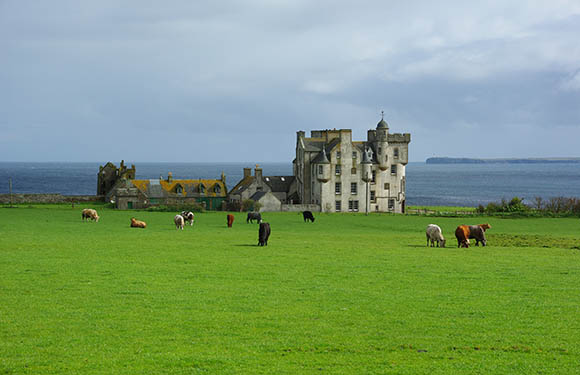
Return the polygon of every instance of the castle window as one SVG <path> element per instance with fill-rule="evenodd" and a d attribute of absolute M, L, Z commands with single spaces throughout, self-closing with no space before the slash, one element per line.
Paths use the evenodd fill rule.
<path fill-rule="evenodd" d="M 341 157 L 341 153 L 342 152 L 338 151 L 336 153 L 336 158 L 338 161 Z"/>
<path fill-rule="evenodd" d="M 341 184 L 340 182 L 336 182 L 335 185 L 335 194 L 341 194 Z"/>
<path fill-rule="evenodd" d="M 395 200 L 393 199 L 389 199 L 388 202 L 388 209 L 390 210 L 394 210 L 395 204 Z"/>
<path fill-rule="evenodd" d="M 352 158 L 355 159 L 357 158 L 357 153 L 358 152 L 354 151 L 352 153 Z"/>
<path fill-rule="evenodd" d="M 205 188 L 203 184 L 200 184 L 199 187 L 200 194 L 205 194 Z"/>
<path fill-rule="evenodd" d="M 335 201 L 335 210 L 336 212 L 340 212 L 341 210 L 341 202 L 342 201 L 339 200 Z"/>
<path fill-rule="evenodd" d="M 359 208 L 359 201 L 357 200 L 349 200 L 349 211 L 354 212 L 358 212 Z"/>
<path fill-rule="evenodd" d="M 394 148 L 393 153 L 393 157 L 396 159 L 400 158 L 399 157 L 399 148 Z"/>
<path fill-rule="evenodd" d="M 390 188 L 390 184 L 388 183 L 384 183 L 384 190 L 389 190 Z"/>
<path fill-rule="evenodd" d="M 382 148 L 380 147 L 378 147 L 378 153 L 377 151 L 378 155 L 381 155 L 382 151 Z"/>
<path fill-rule="evenodd" d="M 175 193 L 179 195 L 182 195 L 183 193 L 183 187 L 181 185 L 177 185 L 175 189 Z"/>
<path fill-rule="evenodd" d="M 351 174 L 355 175 L 357 172 L 357 171 L 356 167 L 352 167 L 354 168 L 351 168 Z"/>
<path fill-rule="evenodd" d="M 376 191 L 372 190 L 370 192 L 370 200 L 371 202 L 375 202 L 376 201 L 376 197 L 375 192 Z"/>
<path fill-rule="evenodd" d="M 376 170 L 374 170 L 373 169 L 372 174 L 371 182 L 374 183 L 376 182 Z"/>
<path fill-rule="evenodd" d="M 397 165 L 391 165 L 391 175 L 396 175 L 397 173 Z"/>
<path fill-rule="evenodd" d="M 351 194 L 357 194 L 357 184 L 358 183 L 355 182 L 351 183 Z"/>
<path fill-rule="evenodd" d="M 318 174 L 322 175 L 323 173 L 323 167 L 324 166 L 320 165 L 318 167 Z"/>
<path fill-rule="evenodd" d="M 335 173 L 336 175 L 340 175 L 341 173 L 341 167 L 340 165 L 336 165 L 335 168 Z"/>

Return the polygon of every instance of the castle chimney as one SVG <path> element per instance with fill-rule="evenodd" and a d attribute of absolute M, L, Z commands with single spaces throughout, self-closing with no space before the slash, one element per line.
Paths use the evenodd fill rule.
<path fill-rule="evenodd" d="M 262 179 L 262 168 L 260 168 L 256 163 L 255 172 L 255 177 L 257 181 L 263 180 Z"/>
<path fill-rule="evenodd" d="M 246 178 L 251 176 L 251 168 L 244 168 L 243 171 L 243 178 Z"/>
<path fill-rule="evenodd" d="M 167 182 L 170 183 L 174 180 L 173 179 L 172 172 L 169 172 L 168 175 Z"/>

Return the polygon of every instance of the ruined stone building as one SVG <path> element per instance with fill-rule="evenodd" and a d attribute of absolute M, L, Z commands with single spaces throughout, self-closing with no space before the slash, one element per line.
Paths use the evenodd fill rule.
<path fill-rule="evenodd" d="M 389 126 L 383 117 L 374 129 L 368 130 L 366 141 L 353 141 L 351 129 L 313 130 L 308 138 L 303 131 L 297 131 L 296 157 L 293 163 L 293 168 L 297 186 L 297 195 L 302 203 L 319 204 L 322 212 L 363 212 L 367 211 L 404 213 L 405 209 L 405 169 L 408 162 L 408 145 L 410 141 L 410 133 L 389 133 Z"/>

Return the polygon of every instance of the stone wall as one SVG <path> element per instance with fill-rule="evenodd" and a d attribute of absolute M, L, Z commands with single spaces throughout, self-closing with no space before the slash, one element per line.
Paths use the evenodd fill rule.
<path fill-rule="evenodd" d="M 322 211 L 320 205 L 312 204 L 282 204 L 281 207 L 281 211 L 284 212 L 297 212 L 308 211 L 318 212 Z"/>
<path fill-rule="evenodd" d="M 69 203 L 73 202 L 77 203 L 90 202 L 103 201 L 105 197 L 94 195 L 66 195 L 56 194 L 12 194 L 12 203 L 16 204 L 29 203 Z M 10 204 L 10 194 L 0 194 L 0 204 Z"/>

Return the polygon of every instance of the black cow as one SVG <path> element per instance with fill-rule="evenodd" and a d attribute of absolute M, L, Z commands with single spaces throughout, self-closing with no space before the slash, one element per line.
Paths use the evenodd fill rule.
<path fill-rule="evenodd" d="M 265 223 L 261 222 L 259 226 L 259 241 L 258 245 L 261 246 L 267 246 L 267 242 L 271 232 L 270 225 L 269 223 Z"/>
<path fill-rule="evenodd" d="M 259 223 L 262 220 L 261 215 L 259 212 L 248 212 L 247 217 L 247 223 L 253 222 L 253 220 L 255 220 Z"/>
<path fill-rule="evenodd" d="M 315 219 L 311 211 L 303 211 L 302 214 L 303 214 L 304 222 L 306 222 L 307 220 L 311 220 L 309 221 L 314 222 Z"/>

